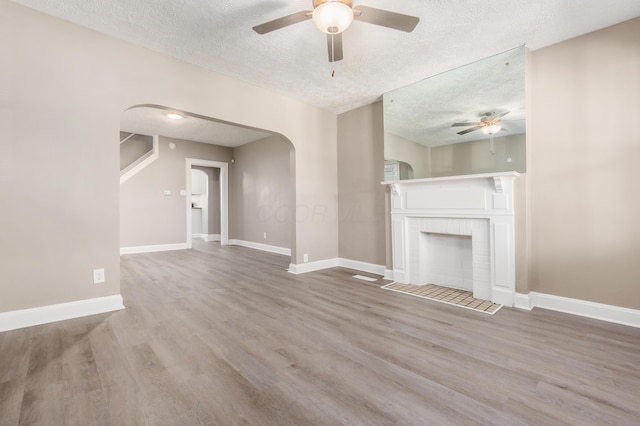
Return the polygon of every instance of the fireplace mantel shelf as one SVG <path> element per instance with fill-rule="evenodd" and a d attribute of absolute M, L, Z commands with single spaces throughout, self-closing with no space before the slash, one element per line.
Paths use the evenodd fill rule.
<path fill-rule="evenodd" d="M 498 193 L 502 193 L 504 190 L 503 178 L 515 178 L 521 175 L 520 173 L 513 171 L 508 172 L 502 172 L 479 174 L 461 175 L 430 178 L 412 179 L 407 180 L 385 181 L 380 183 L 384 185 L 390 185 L 392 192 L 396 192 L 397 185 L 418 185 L 446 183 L 450 182 L 489 179 L 493 179 L 495 189 Z"/>
<path fill-rule="evenodd" d="M 399 184 L 406 185 L 426 183 L 431 183 L 451 181 L 469 180 L 491 178 L 513 177 L 514 178 L 520 176 L 520 173 L 513 171 L 508 172 L 503 172 L 479 174 L 449 176 L 429 178 L 413 179 L 404 180 L 386 181 L 381 182 L 381 184 L 390 185 Z"/>

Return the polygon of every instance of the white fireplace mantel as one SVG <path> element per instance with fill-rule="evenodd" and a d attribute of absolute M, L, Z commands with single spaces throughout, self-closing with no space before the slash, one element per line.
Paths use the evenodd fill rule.
<path fill-rule="evenodd" d="M 391 188 L 393 279 L 401 283 L 424 284 L 421 280 L 424 261 L 420 252 L 420 239 L 422 235 L 432 233 L 472 237 L 473 255 L 473 291 L 475 296 L 508 306 L 513 306 L 515 295 L 515 242 L 513 181 L 520 174 L 516 172 L 493 173 L 383 182 Z"/>

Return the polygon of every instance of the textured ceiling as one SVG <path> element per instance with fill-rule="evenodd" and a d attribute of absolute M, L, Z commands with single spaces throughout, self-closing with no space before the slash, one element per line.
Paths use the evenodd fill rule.
<path fill-rule="evenodd" d="M 183 60 L 296 98 L 306 103 L 338 113 L 371 103 L 384 93 L 442 72 L 523 45 L 533 50 L 626 20 L 640 15 L 640 0 L 597 1 L 593 0 L 495 0 L 491 1 L 463 0 L 453 1 L 437 0 L 427 1 L 355 0 L 354 5 L 360 4 L 417 16 L 421 21 L 411 34 L 355 21 L 343 34 L 344 60 L 333 64 L 327 62 L 326 37 L 308 20 L 263 36 L 251 30 L 255 25 L 299 11 L 312 9 L 310 0 L 14 0 L 18 3 Z"/>
<path fill-rule="evenodd" d="M 235 147 L 259 140 L 272 135 L 272 133 L 246 128 L 217 121 L 203 117 L 191 115 L 181 112 L 184 118 L 179 120 L 168 119 L 165 113 L 173 111 L 165 108 L 150 106 L 145 106 L 127 109 L 121 116 L 121 131 L 146 135 L 160 135 L 175 138 L 230 147 Z"/>
<path fill-rule="evenodd" d="M 471 127 L 451 127 L 454 122 L 478 122 L 484 114 L 490 112 L 500 113 L 509 112 L 501 119 L 502 130 L 494 136 L 499 137 L 525 133 L 526 104 L 525 99 L 525 49 L 520 47 L 446 72 L 384 94 L 384 131 L 427 146 L 434 146 L 465 142 L 489 138 L 480 129 L 463 135 L 456 134 Z"/>

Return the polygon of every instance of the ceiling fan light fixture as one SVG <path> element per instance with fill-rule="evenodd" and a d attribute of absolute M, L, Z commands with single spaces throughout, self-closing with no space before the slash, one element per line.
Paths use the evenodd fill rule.
<path fill-rule="evenodd" d="M 501 125 L 499 124 L 492 124 L 482 128 L 482 130 L 485 134 L 490 135 L 492 135 L 496 133 L 501 130 Z"/>
<path fill-rule="evenodd" d="M 168 112 L 164 115 L 168 118 L 174 120 L 179 120 L 183 118 L 184 118 L 184 116 L 175 112 Z"/>
<path fill-rule="evenodd" d="M 313 10 L 312 17 L 314 24 L 322 31 L 328 34 L 338 34 L 347 29 L 353 20 L 353 11 L 351 7 L 339 0 L 327 0 L 326 2 L 319 5 Z"/>

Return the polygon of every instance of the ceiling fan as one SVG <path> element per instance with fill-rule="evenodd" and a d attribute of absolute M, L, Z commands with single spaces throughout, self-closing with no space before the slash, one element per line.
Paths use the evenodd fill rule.
<path fill-rule="evenodd" d="M 472 126 L 472 127 L 456 133 L 459 135 L 463 135 L 481 129 L 486 134 L 491 136 L 502 129 L 501 118 L 509 113 L 509 111 L 500 113 L 490 112 L 485 112 L 479 122 L 468 122 L 454 123 L 451 127 Z"/>
<path fill-rule="evenodd" d="M 329 62 L 339 61 L 343 59 L 342 37 L 341 33 L 346 30 L 354 19 L 359 21 L 407 32 L 412 32 L 420 18 L 365 6 L 352 6 L 352 0 L 312 0 L 313 10 L 298 12 L 252 27 L 259 34 L 265 34 L 306 20 L 311 19 L 320 30 L 327 34 L 327 41 Z"/>

